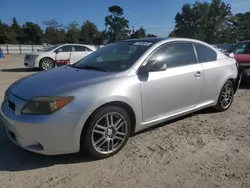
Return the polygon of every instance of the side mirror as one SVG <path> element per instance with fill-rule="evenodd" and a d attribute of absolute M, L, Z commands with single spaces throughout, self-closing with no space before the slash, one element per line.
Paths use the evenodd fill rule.
<path fill-rule="evenodd" d="M 141 66 L 139 69 L 139 72 L 145 72 L 143 73 L 148 72 L 163 71 L 167 69 L 167 68 L 166 64 L 162 61 L 151 60 L 150 62 L 149 60 L 145 66 Z"/>
<path fill-rule="evenodd" d="M 230 53 L 229 56 L 229 57 L 234 58 L 235 57 L 234 53 Z"/>
<path fill-rule="evenodd" d="M 55 52 L 58 54 L 60 52 L 62 52 L 62 49 L 57 49 Z"/>

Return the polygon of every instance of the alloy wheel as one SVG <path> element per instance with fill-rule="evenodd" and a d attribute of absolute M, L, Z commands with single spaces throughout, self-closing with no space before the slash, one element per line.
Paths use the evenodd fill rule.
<path fill-rule="evenodd" d="M 233 100 L 234 91 L 231 85 L 227 84 L 223 89 L 220 97 L 220 102 L 221 106 L 225 109 L 229 107 L 231 104 Z"/>
<path fill-rule="evenodd" d="M 48 70 L 52 68 L 53 66 L 53 62 L 51 60 L 47 59 L 42 62 L 42 66 L 43 70 Z"/>
<path fill-rule="evenodd" d="M 128 125 L 125 119 L 121 114 L 114 112 L 105 115 L 98 120 L 93 129 L 91 137 L 91 141 L 93 146 L 96 151 L 102 154 L 109 154 L 114 152 L 117 150 L 122 146 L 125 141 L 126 137 L 128 133 Z"/>

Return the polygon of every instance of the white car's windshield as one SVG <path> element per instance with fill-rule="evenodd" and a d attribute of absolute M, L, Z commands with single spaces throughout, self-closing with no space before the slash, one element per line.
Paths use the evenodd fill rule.
<path fill-rule="evenodd" d="M 46 47 L 43 51 L 47 52 L 50 51 L 51 51 L 57 48 L 59 45 L 55 45 L 51 46 L 47 48 Z"/>
<path fill-rule="evenodd" d="M 148 42 L 134 42 L 131 41 L 127 42 L 120 42 L 114 43 L 107 45 L 104 47 L 99 49 L 86 57 L 72 66 L 73 67 L 81 69 L 90 69 L 108 72 L 120 72 L 126 70 L 133 65 L 138 58 L 150 47 L 152 43 Z"/>

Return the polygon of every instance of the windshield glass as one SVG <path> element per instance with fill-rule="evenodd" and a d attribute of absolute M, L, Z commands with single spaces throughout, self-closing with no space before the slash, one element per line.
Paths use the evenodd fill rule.
<path fill-rule="evenodd" d="M 232 52 L 236 54 L 245 54 L 247 50 L 250 46 L 250 44 L 246 43 L 241 43 L 237 44 L 234 48 Z"/>
<path fill-rule="evenodd" d="M 131 67 L 140 56 L 150 47 L 152 43 L 146 42 L 133 42 L 129 41 L 131 42 L 121 42 L 109 44 L 104 47 L 103 47 L 92 53 L 73 65 L 73 67 L 83 69 L 90 69 L 99 71 L 112 72 L 120 72 L 126 70 Z"/>
<path fill-rule="evenodd" d="M 46 47 L 43 51 L 47 52 L 50 51 L 51 51 L 57 48 L 59 45 L 55 45 L 51 46 L 47 48 Z"/>

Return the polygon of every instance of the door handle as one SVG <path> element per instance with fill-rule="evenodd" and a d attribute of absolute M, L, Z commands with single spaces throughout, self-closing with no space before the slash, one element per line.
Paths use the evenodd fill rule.
<path fill-rule="evenodd" d="M 197 71 L 194 75 L 196 77 L 201 77 L 202 76 L 202 72 L 201 71 Z"/>

